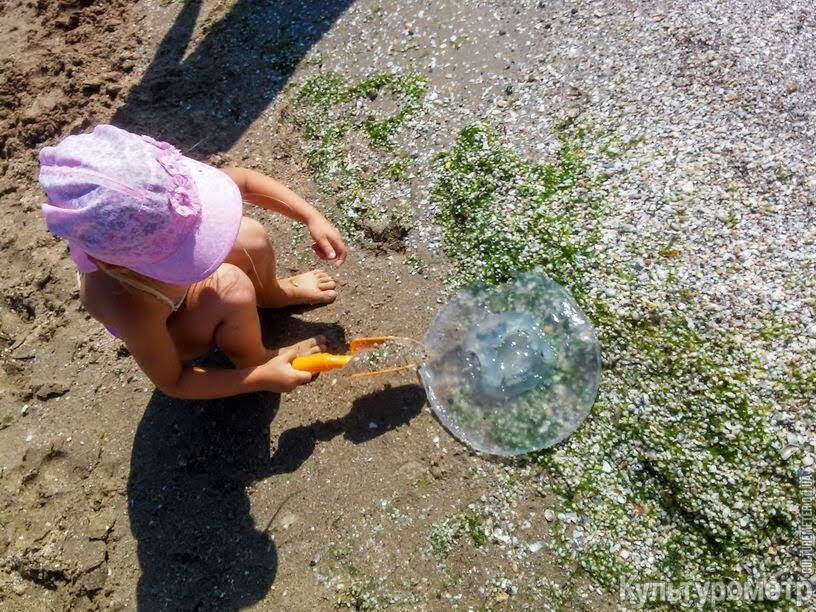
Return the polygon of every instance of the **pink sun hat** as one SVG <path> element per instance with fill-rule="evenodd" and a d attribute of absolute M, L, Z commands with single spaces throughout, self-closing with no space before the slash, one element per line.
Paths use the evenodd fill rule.
<path fill-rule="evenodd" d="M 69 136 L 56 146 L 43 148 L 39 154 L 40 166 L 39 181 L 49 200 L 42 206 L 48 227 L 53 233 L 68 240 L 73 261 L 82 273 L 97 270 L 89 255 L 103 262 L 126 267 L 145 276 L 169 283 L 188 284 L 207 278 L 224 260 L 234 244 L 242 218 L 242 200 L 238 187 L 227 175 L 212 167 L 183 156 L 173 146 L 108 125 L 99 125 L 89 134 Z"/>

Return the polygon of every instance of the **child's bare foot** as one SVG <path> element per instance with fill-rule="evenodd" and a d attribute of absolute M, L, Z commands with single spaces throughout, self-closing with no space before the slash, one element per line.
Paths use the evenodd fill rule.
<path fill-rule="evenodd" d="M 281 350 L 289 348 L 296 348 L 298 356 L 304 356 L 327 351 L 327 341 L 324 335 L 319 335 L 296 343 L 292 345 L 270 350 L 269 358 L 272 358 L 278 355 Z"/>
<path fill-rule="evenodd" d="M 279 302 L 273 305 L 277 307 L 300 305 L 327 304 L 333 302 L 336 297 L 336 282 L 322 270 L 318 269 L 289 278 L 277 280 L 284 295 Z"/>

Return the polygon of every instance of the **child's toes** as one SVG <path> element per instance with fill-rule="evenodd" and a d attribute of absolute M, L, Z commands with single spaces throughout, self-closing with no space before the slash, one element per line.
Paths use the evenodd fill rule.
<path fill-rule="evenodd" d="M 301 342 L 310 347 L 319 347 L 326 344 L 326 339 L 323 335 L 319 335 L 307 339 Z"/>
<path fill-rule="evenodd" d="M 314 354 L 325 351 L 326 347 L 326 340 L 324 336 L 317 336 L 299 342 L 293 345 L 301 356 Z"/>
<path fill-rule="evenodd" d="M 329 277 L 324 278 L 320 278 L 318 281 L 318 287 L 322 290 L 330 290 L 335 289 L 337 285 L 335 281 Z"/>
<path fill-rule="evenodd" d="M 324 272 L 320 271 L 316 271 L 315 275 L 319 288 L 323 290 L 333 289 L 336 288 L 336 282 L 329 275 Z"/>
<path fill-rule="evenodd" d="M 314 337 L 304 341 L 303 340 L 304 344 L 310 348 L 314 348 L 316 350 L 313 352 L 325 352 L 327 349 L 327 340 L 325 336 L 321 335 L 318 335 Z"/>

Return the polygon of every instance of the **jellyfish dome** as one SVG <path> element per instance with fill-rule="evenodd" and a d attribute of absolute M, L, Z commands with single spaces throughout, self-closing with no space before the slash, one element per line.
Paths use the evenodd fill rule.
<path fill-rule="evenodd" d="M 553 446 L 574 432 L 589 412 L 596 396 L 600 379 L 600 351 L 592 325 L 567 291 L 540 272 L 527 272 L 505 285 L 469 288 L 461 292 L 438 313 L 425 337 L 426 360 L 419 373 L 433 410 L 444 426 L 457 438 L 479 451 L 506 456 L 520 454 Z"/>

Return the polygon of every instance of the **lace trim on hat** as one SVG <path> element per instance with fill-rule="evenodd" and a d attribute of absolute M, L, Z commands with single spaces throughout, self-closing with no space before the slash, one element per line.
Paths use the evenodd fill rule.
<path fill-rule="evenodd" d="M 172 211 L 180 217 L 192 217 L 198 214 L 200 210 L 200 204 L 196 187 L 183 164 L 183 157 L 180 151 L 168 143 L 159 141 L 144 135 L 140 138 L 159 149 L 156 160 L 170 176 L 173 184 L 168 189 L 168 203 Z"/>

